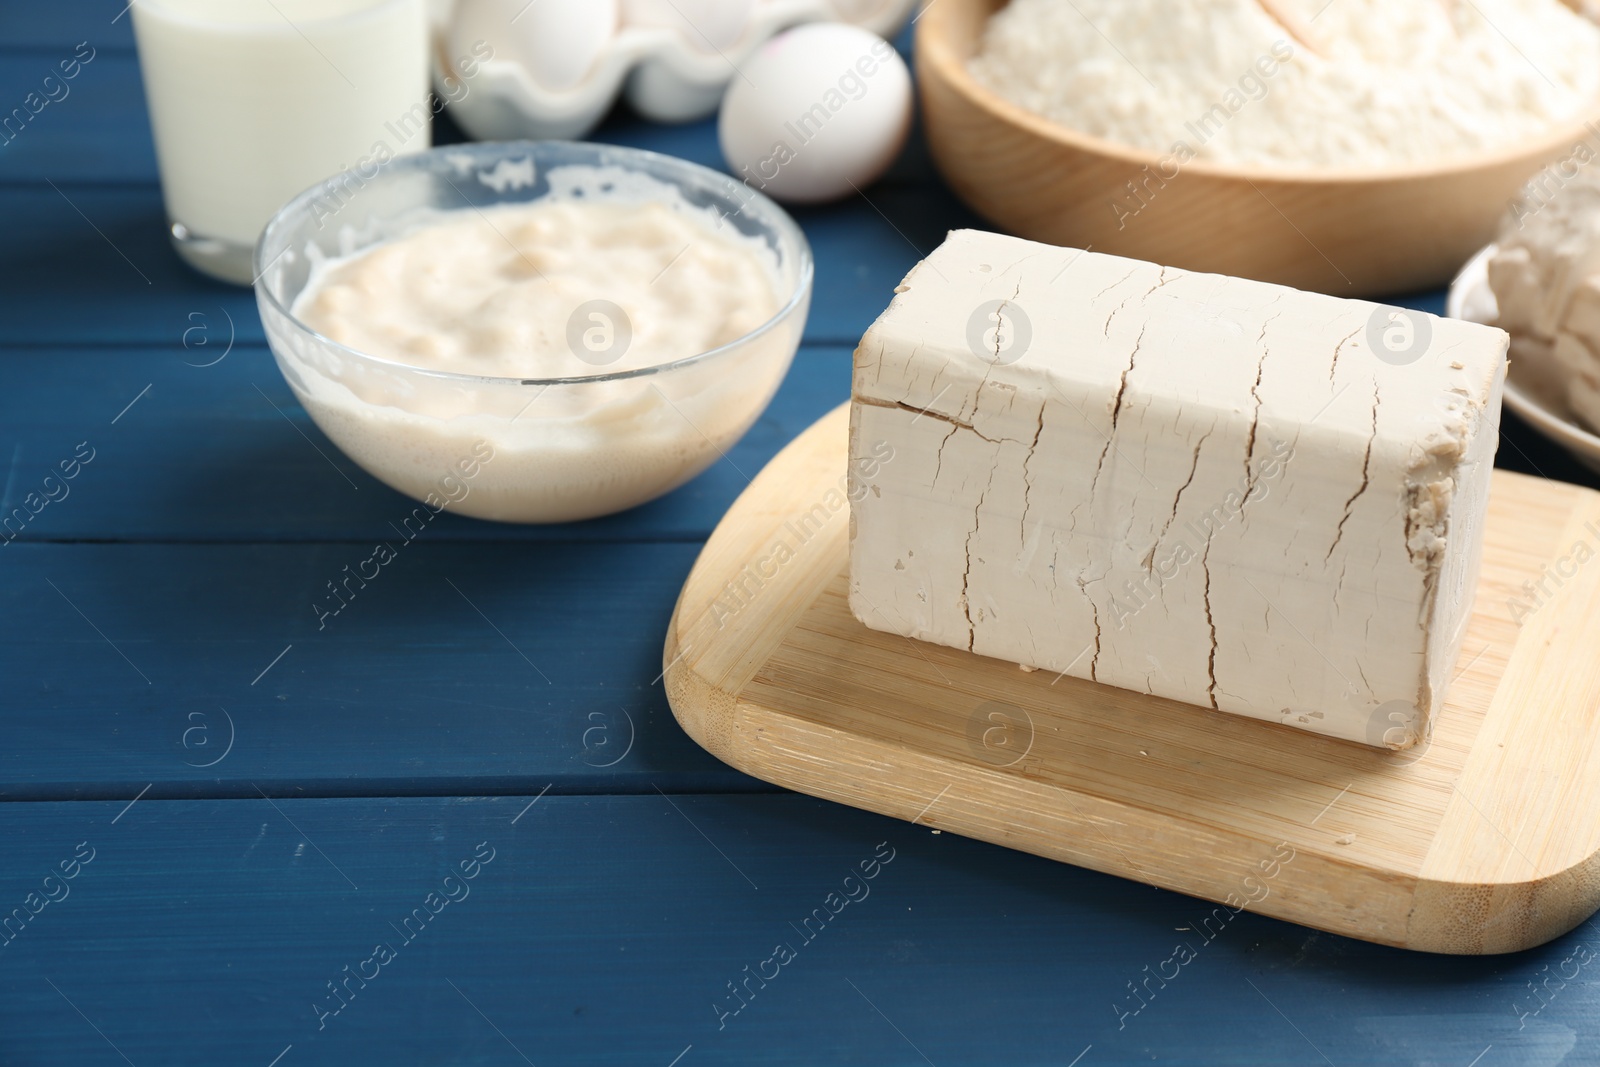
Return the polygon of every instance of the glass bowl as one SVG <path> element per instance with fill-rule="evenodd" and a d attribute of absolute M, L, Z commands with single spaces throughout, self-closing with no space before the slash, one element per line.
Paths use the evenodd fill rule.
<path fill-rule="evenodd" d="M 646 151 L 588 143 L 510 142 L 448 146 L 346 171 L 284 204 L 265 229 L 255 251 L 255 291 L 269 346 L 286 381 L 319 428 L 363 470 L 429 508 L 498 521 L 537 523 L 574 521 L 626 510 L 672 490 L 709 467 L 745 433 L 769 403 L 798 349 L 810 301 L 814 266 L 807 241 L 795 222 L 770 200 L 730 177 L 682 160 Z M 470 375 L 415 367 L 338 344 L 299 320 L 291 310 L 319 262 L 359 252 L 438 220 L 439 213 L 537 201 L 548 198 L 628 203 L 658 202 L 709 226 L 723 227 L 757 253 L 770 272 L 778 311 L 766 322 L 728 344 L 653 365 L 560 378 L 517 378 Z"/>

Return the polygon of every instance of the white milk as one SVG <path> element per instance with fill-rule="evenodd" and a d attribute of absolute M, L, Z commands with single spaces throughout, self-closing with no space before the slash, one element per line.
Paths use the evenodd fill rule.
<path fill-rule="evenodd" d="M 242 284 L 251 281 L 250 253 L 263 227 L 283 201 L 345 168 L 427 148 L 430 143 L 427 0 L 135 0 L 133 17 L 168 215 L 178 251 L 197 268 Z"/>

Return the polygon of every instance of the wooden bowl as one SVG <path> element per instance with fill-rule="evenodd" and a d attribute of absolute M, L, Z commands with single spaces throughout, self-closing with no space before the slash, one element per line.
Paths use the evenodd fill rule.
<path fill-rule="evenodd" d="M 1493 236 L 1498 220 L 1523 183 L 1543 165 L 1567 157 L 1580 142 L 1597 139 L 1600 127 L 1580 123 L 1495 154 L 1463 158 L 1439 165 L 1368 169 L 1315 169 L 1230 166 L 1195 160 L 1178 168 L 1162 154 L 1131 148 L 1068 129 L 1007 101 L 975 80 L 966 67 L 990 15 L 1008 0 L 938 0 L 923 11 L 915 36 L 915 61 L 930 148 L 945 179 L 973 209 L 1011 233 L 1048 243 L 1082 247 L 1188 269 L 1242 276 L 1343 296 L 1391 294 L 1443 285 Z"/>

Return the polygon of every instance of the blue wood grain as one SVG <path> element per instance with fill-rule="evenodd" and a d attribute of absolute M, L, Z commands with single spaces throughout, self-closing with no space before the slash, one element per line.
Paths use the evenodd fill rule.
<path fill-rule="evenodd" d="M 7 240 L 0 248 L 0 275 L 7 283 L 0 295 L 0 322 L 5 324 L 3 345 L 172 344 L 181 336 L 193 312 L 213 313 L 221 306 L 234 318 L 240 340 L 259 343 L 263 336 L 249 291 L 208 280 L 182 265 L 168 245 L 160 196 L 156 186 L 61 185 L 0 187 L 0 209 L 7 221 Z M 860 198 L 796 213 L 814 247 L 818 279 L 805 337 L 808 343 L 853 344 L 892 298 L 894 288 L 920 256 L 937 245 L 952 226 L 970 224 L 945 191 L 928 188 L 873 188 L 871 204 Z"/>
<path fill-rule="evenodd" d="M 227 308 L 214 304 L 187 319 L 187 348 L 176 334 L 167 345 L 117 350 L 112 348 L 11 350 L 0 362 L 0 523 L 31 495 L 41 501 L 47 475 L 86 442 L 95 456 L 66 487 L 66 497 L 43 508 L 18 530 L 0 526 L 0 546 L 13 536 L 20 540 L 369 540 L 394 534 L 391 525 L 410 512 L 410 502 L 351 464 L 300 409 L 265 347 L 242 342 L 229 349 Z M 735 497 L 778 449 L 849 395 L 850 350 L 826 347 L 803 349 L 774 401 L 748 434 L 706 473 L 666 497 L 620 516 L 561 526 L 506 525 L 444 515 L 429 526 L 429 540 L 700 540 L 707 537 Z"/>
<path fill-rule="evenodd" d="M 142 87 L 134 54 L 81 40 L 67 44 L 24 53 L 6 53 L 0 63 L 0 117 L 11 119 L 0 135 L 0 181 L 69 184 L 122 184 L 155 182 L 156 166 Z"/>
<path fill-rule="evenodd" d="M 67 0 L 63 2 L 38 2 L 34 0 L 9 0 L 0 5 L 0 47 L 7 51 L 29 51 L 52 52 L 88 39 L 98 48 L 131 51 L 134 45 L 130 18 L 124 13 L 130 5 L 129 0 Z"/>
<path fill-rule="evenodd" d="M 1506 958 L 1444 958 L 1402 953 L 1243 914 L 1200 933 L 1205 906 L 1189 898 L 802 797 L 551 797 L 340 800 L 140 801 L 128 809 L 117 802 L 0 806 L 0 838 L 8 842 L 0 908 L 19 907 L 82 842 L 94 853 L 0 952 L 0 1059 L 12 1067 L 52 1064 L 270 1064 L 487 1064 L 760 1064 L 1072 1064 L 1339 1064 L 1586 1064 L 1600 1057 L 1595 933 L 1587 928 L 1544 948 Z M 457 899 L 405 928 L 402 920 L 446 892 Z M 770 977 L 735 1000 L 728 988 L 761 969 Z M 333 998 L 347 967 L 374 977 Z M 1180 968 L 1161 966 L 1185 943 L 1197 957 Z M 380 942 L 394 947 L 388 963 L 364 965 Z M 1129 993 L 1128 983 L 1150 981 L 1143 1006 Z M 793 951 L 786 963 L 764 965 L 781 943 Z M 460 879 L 475 851 L 493 859 Z M 1551 979 L 1541 1000 L 1528 988 Z"/>
<path fill-rule="evenodd" d="M 82 70 L 64 100 L 46 105 L 0 153 L 0 209 L 13 229 L 0 254 L 0 275 L 9 283 L 0 294 L 0 321 L 7 325 L 0 344 L 114 342 L 168 343 L 185 329 L 190 313 L 223 308 L 236 322 L 241 341 L 263 340 L 249 292 L 204 279 L 181 264 L 169 247 L 136 57 L 107 51 Z M 943 186 L 929 181 L 926 148 L 915 138 L 889 179 L 840 204 L 799 209 L 795 213 L 812 242 L 818 263 L 816 293 L 806 335 L 808 342 L 853 344 L 888 301 L 904 273 L 952 228 L 978 222 Z M 669 153 L 724 170 L 711 120 L 677 127 L 646 123 L 619 107 L 596 138 Z M 58 60 L 25 52 L 0 65 L 0 101 L 23 98 Z M 435 132 L 440 144 L 460 138 L 447 120 Z"/>
<path fill-rule="evenodd" d="M 372 540 L 329 544 L 12 544 L 0 549 L 0 711 L 0 799 L 112 797 L 154 783 L 153 796 L 251 796 L 250 783 L 313 795 L 433 794 L 524 791 L 553 781 L 561 791 L 639 792 L 650 787 L 710 791 L 768 789 L 708 756 L 676 726 L 660 686 L 662 634 L 699 544 L 450 544 L 425 531 L 409 543 L 390 530 L 395 559 L 381 568 L 361 565 L 375 553 Z"/>

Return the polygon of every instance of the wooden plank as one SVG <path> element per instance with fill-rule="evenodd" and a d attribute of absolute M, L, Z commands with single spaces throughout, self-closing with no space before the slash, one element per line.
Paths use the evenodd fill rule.
<path fill-rule="evenodd" d="M 1447 701 L 1430 741 L 1400 754 L 1083 681 L 865 629 L 846 604 L 848 507 L 839 486 L 846 466 L 846 404 L 786 448 L 738 501 L 710 540 L 680 598 L 663 653 L 671 705 L 688 732 L 722 760 L 776 784 L 1185 892 L 1377 943 L 1437 952 L 1489 953 L 1521 950 L 1569 931 L 1600 908 L 1600 665 L 1591 651 L 1600 641 L 1600 566 L 1584 565 L 1600 552 L 1600 493 L 1500 472 L 1493 485 L 1477 601 Z M 1522 590 L 1527 581 L 1544 583 L 1536 609 Z"/>
<path fill-rule="evenodd" d="M 132 55 L 106 53 L 83 69 L 65 100 L 46 106 L 0 154 L 0 210 L 12 225 L 9 256 L 0 252 L 0 313 L 7 325 L 5 343 L 168 342 L 190 313 L 222 305 L 238 324 L 242 341 L 262 340 L 249 292 L 205 280 L 181 265 L 168 247 L 138 63 Z M 852 344 L 887 302 L 903 274 L 952 227 L 974 224 L 975 218 L 931 177 L 920 140 L 911 148 L 889 181 L 840 204 L 796 209 L 795 214 L 811 240 L 818 263 L 816 295 L 806 333 L 807 341 Z M 652 125 L 619 109 L 594 139 L 661 151 L 723 170 L 713 120 L 681 126 Z M 53 61 L 30 52 L 0 67 L 0 100 L 14 98 L 20 103 Z M 461 139 L 447 120 L 435 132 L 439 144 Z M 94 317 L 80 314 L 88 302 L 98 309 Z"/>
<path fill-rule="evenodd" d="M 130 0 L 73 0 L 69 3 L 32 3 L 25 0 L 10 0 L 0 5 L 0 44 L 7 50 L 32 50 L 51 52 L 87 39 L 97 48 L 132 51 L 133 47 L 131 20 L 124 12 Z"/>
<path fill-rule="evenodd" d="M 137 60 L 131 51 L 118 52 L 80 36 L 68 43 L 7 55 L 0 63 L 0 117 L 10 116 L 11 123 L 0 136 L 0 181 L 69 184 L 123 184 L 155 181 L 156 165 Z M 61 76 L 75 67 L 60 67 L 64 62 L 76 63 L 76 75 L 67 80 Z M 22 107 L 25 124 L 11 109 Z"/>
<path fill-rule="evenodd" d="M 702 753 L 671 720 L 660 684 L 660 636 L 697 544 L 450 544 L 426 529 L 411 543 L 390 531 L 395 559 L 377 567 L 372 542 L 219 545 L 13 544 L 0 549 L 0 713 L 0 800 L 128 796 L 153 782 L 151 796 L 250 796 L 258 786 L 304 796 L 527 792 L 551 782 L 566 791 L 770 790 Z"/>
<path fill-rule="evenodd" d="M 86 443 L 94 456 L 57 503 L 48 503 L 22 527 L 0 528 L 0 547 L 10 536 L 26 540 L 369 540 L 387 536 L 410 509 L 409 501 L 353 466 L 300 409 L 265 347 L 238 343 L 229 352 L 226 310 L 214 304 L 188 319 L 189 347 L 184 347 L 178 319 L 169 345 L 129 349 L 45 349 L 0 360 L 0 517 L 8 516 L 33 493 L 36 507 L 47 476 Z M 848 395 L 850 351 L 837 347 L 803 349 L 770 407 L 740 442 L 703 475 L 664 498 L 623 514 L 576 525 L 540 526 L 497 524 L 445 515 L 429 526 L 429 540 L 703 540 L 752 475 L 803 428 Z"/>
<path fill-rule="evenodd" d="M 172 344 L 188 326 L 190 313 L 215 314 L 220 306 L 234 319 L 240 341 L 260 343 L 263 339 L 251 292 L 206 279 L 184 266 L 168 246 L 160 197 L 156 186 L 107 187 L 56 183 L 60 187 L 24 185 L 0 186 L 0 211 L 8 220 L 8 239 L 0 254 L 0 321 L 5 321 L 4 345 Z M 954 213 L 947 193 L 925 188 L 874 190 L 871 204 L 859 199 L 796 213 L 814 248 L 818 280 L 805 333 L 807 343 L 852 345 L 887 304 L 904 273 L 962 217 Z"/>
<path fill-rule="evenodd" d="M 1591 1062 L 1600 1046 L 1595 1025 L 1600 992 L 1576 975 L 1593 954 L 1578 936 L 1514 958 L 1441 960 L 1308 932 L 1246 912 L 1203 934 L 1204 905 L 1174 894 L 804 797 L 543 797 L 353 800 L 127 801 L 105 803 L 0 805 L 0 902 L 9 914 L 82 844 L 93 854 L 0 952 L 0 1056 L 9 1064 L 245 1064 L 426 1063 L 763 1064 L 1163 1063 L 1467 1064 L 1493 1046 L 1483 1063 Z M 374 975 L 336 1000 L 328 989 L 348 968 Z M 458 865 L 478 852 L 493 859 L 463 880 Z M 364 966 L 379 942 L 394 946 L 387 964 Z M 762 969 L 741 1002 L 727 988 Z M 793 947 L 788 963 L 763 966 L 780 943 Z M 1192 946 L 1193 960 L 1171 964 L 1176 945 Z M 1549 980 L 1541 1001 L 1527 987 Z"/>

